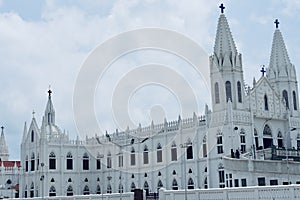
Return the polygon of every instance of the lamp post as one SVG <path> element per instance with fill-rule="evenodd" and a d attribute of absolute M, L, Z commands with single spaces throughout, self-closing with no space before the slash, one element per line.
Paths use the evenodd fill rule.
<path fill-rule="evenodd" d="M 184 151 L 183 155 L 184 153 L 183 157 L 184 161 L 183 160 L 184 166 L 184 182 L 185 188 L 184 186 L 185 192 L 185 200 L 187 200 L 187 191 L 186 176 L 186 160 L 185 156 L 186 158 L 185 153 Z M 183 143 L 185 144 L 180 144 L 181 149 L 182 148 L 186 148 L 185 149 L 188 147 L 187 143 Z"/>
<path fill-rule="evenodd" d="M 105 135 L 108 140 L 108 141 L 112 143 L 120 148 L 120 153 L 119 151 L 118 155 L 122 155 L 123 156 L 123 149 L 124 147 L 129 146 L 135 144 L 139 144 L 143 143 L 149 139 L 148 137 L 147 137 L 140 141 L 136 142 L 135 143 L 135 139 L 132 138 L 130 142 L 130 144 L 127 144 L 121 145 L 115 142 L 113 142 L 109 134 L 107 132 L 106 135 Z M 122 185 L 122 191 L 120 191 L 120 200 L 122 200 L 122 195 L 124 188 L 123 190 L 122 179 L 122 171 L 120 168 L 120 178 L 119 176 L 121 187 Z M 123 165 L 123 157 L 122 158 L 122 167 Z"/>

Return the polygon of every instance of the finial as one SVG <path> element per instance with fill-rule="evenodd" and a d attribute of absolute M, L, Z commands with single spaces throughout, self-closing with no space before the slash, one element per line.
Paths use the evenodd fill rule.
<path fill-rule="evenodd" d="M 265 67 L 263 64 L 262 67 L 260 71 L 262 74 L 263 77 L 265 73 L 266 72 Z"/>
<path fill-rule="evenodd" d="M 277 18 L 274 22 L 276 25 L 276 29 L 280 28 L 279 27 L 279 23 L 280 24 L 278 19 Z"/>
<path fill-rule="evenodd" d="M 35 111 L 33 109 L 32 114 L 33 119 L 34 117 Z"/>
<path fill-rule="evenodd" d="M 4 127 L 4 126 L 1 126 L 2 131 L 3 133 Z"/>
<path fill-rule="evenodd" d="M 51 97 L 51 93 L 52 93 L 51 89 L 51 85 L 49 85 L 49 90 L 48 91 L 49 97 Z"/>
<path fill-rule="evenodd" d="M 225 8 L 222 2 L 221 5 L 218 7 L 221 9 L 221 13 L 224 13 Z"/>

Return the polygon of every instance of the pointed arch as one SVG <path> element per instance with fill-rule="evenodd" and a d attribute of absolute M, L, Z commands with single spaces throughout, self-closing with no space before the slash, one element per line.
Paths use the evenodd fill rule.
<path fill-rule="evenodd" d="M 294 110 L 297 110 L 297 98 L 296 93 L 294 90 L 292 94 L 293 94 L 293 104 Z"/>
<path fill-rule="evenodd" d="M 232 103 L 232 95 L 231 86 L 231 82 L 230 81 L 226 81 L 225 85 L 226 97 L 226 102 L 228 102 L 230 100 Z"/>
<path fill-rule="evenodd" d="M 52 151 L 49 155 L 49 169 L 51 170 L 55 170 L 56 168 L 56 156 L 54 152 Z"/>
<path fill-rule="evenodd" d="M 136 164 L 135 154 L 135 150 L 133 146 L 131 149 L 131 155 L 130 153 L 131 160 L 130 162 L 132 167 L 133 166 Z"/>
<path fill-rule="evenodd" d="M 112 162 L 111 153 L 112 152 L 108 151 L 107 156 L 107 168 L 111 168 L 112 166 Z"/>
<path fill-rule="evenodd" d="M 241 83 L 239 80 L 237 83 L 237 88 L 238 102 L 241 103 L 242 103 L 242 94 Z"/>
<path fill-rule="evenodd" d="M 157 146 L 157 161 L 158 163 L 162 162 L 162 147 L 160 143 L 158 143 Z"/>
<path fill-rule="evenodd" d="M 90 193 L 90 191 L 88 185 L 85 185 L 83 191 L 83 195 L 89 195 Z"/>
<path fill-rule="evenodd" d="M 146 195 L 150 194 L 149 193 L 149 185 L 147 181 L 145 181 L 144 184 L 144 190 L 146 191 Z"/>
<path fill-rule="evenodd" d="M 207 177 L 205 177 L 204 182 L 204 189 L 208 189 L 208 184 Z"/>
<path fill-rule="evenodd" d="M 282 148 L 283 146 L 283 137 L 281 132 L 279 129 L 277 136 L 277 140 L 278 148 Z"/>
<path fill-rule="evenodd" d="M 33 198 L 34 196 L 34 183 L 32 181 L 30 188 L 30 197 Z"/>
<path fill-rule="evenodd" d="M 124 190 L 123 185 L 120 183 L 119 186 L 119 191 L 117 192 L 122 193 L 124 192 Z"/>
<path fill-rule="evenodd" d="M 52 185 L 49 190 L 49 196 L 51 197 L 52 196 L 56 196 L 56 190 L 55 186 Z"/>
<path fill-rule="evenodd" d="M 192 178 L 189 178 L 188 181 L 188 189 L 194 189 L 194 182 Z"/>
<path fill-rule="evenodd" d="M 82 163 L 82 169 L 85 170 L 89 170 L 89 157 L 88 153 L 85 152 L 83 155 L 82 160 L 83 158 Z"/>
<path fill-rule="evenodd" d="M 31 132 L 31 142 L 34 142 L 35 136 L 33 129 Z"/>
<path fill-rule="evenodd" d="M 69 185 L 67 189 L 67 194 L 66 192 L 67 196 L 73 196 L 73 189 L 72 185 Z"/>
<path fill-rule="evenodd" d="M 283 90 L 282 93 L 283 100 L 285 101 L 285 105 L 287 109 L 289 108 L 289 104 L 288 93 L 286 90 Z"/>
<path fill-rule="evenodd" d="M 99 184 L 97 184 L 96 190 L 96 194 L 101 194 L 101 188 Z"/>
<path fill-rule="evenodd" d="M 110 193 L 108 194 L 112 193 L 112 188 L 110 184 L 108 184 L 107 189 L 107 193 Z"/>
<path fill-rule="evenodd" d="M 34 171 L 35 169 L 35 156 L 34 152 L 32 152 L 31 157 L 31 171 Z"/>
<path fill-rule="evenodd" d="M 163 184 L 161 180 L 158 180 L 157 187 L 158 190 L 163 187 Z"/>
<path fill-rule="evenodd" d="M 264 110 L 268 111 L 269 109 L 268 102 L 268 98 L 266 94 L 264 96 Z"/>
<path fill-rule="evenodd" d="M 219 86 L 217 81 L 214 86 L 215 98 L 215 102 L 216 104 L 220 103 L 219 90 Z"/>
<path fill-rule="evenodd" d="M 172 190 L 178 190 L 178 184 L 176 179 L 174 178 L 172 182 Z"/>
<path fill-rule="evenodd" d="M 186 144 L 187 145 L 186 148 L 186 159 L 189 159 L 187 160 L 192 159 L 193 159 L 193 145 L 190 138 L 188 138 Z"/>
<path fill-rule="evenodd" d="M 173 141 L 171 147 L 171 161 L 177 161 L 177 147 L 175 141 Z"/>
<path fill-rule="evenodd" d="M 149 151 L 147 145 L 144 145 L 143 158 L 143 163 L 145 164 L 149 164 Z"/>
<path fill-rule="evenodd" d="M 131 187 L 131 192 L 135 192 L 134 191 L 136 188 L 134 181 L 133 183 L 132 181 L 131 185 L 130 189 Z"/>

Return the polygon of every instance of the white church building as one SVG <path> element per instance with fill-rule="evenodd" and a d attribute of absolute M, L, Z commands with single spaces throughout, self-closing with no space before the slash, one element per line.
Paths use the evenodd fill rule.
<path fill-rule="evenodd" d="M 24 197 L 77 195 L 84 194 L 119 193 L 131 191 L 137 188 L 144 189 L 148 192 L 156 192 L 162 187 L 168 190 L 189 189 L 196 189 L 274 185 L 300 184 L 300 120 L 298 87 L 295 66 L 291 63 L 277 19 L 273 39 L 269 64 L 266 70 L 262 68 L 262 75 L 257 81 L 253 81 L 253 87 L 245 87 L 243 69 L 242 56 L 237 49 L 224 12 L 225 7 L 221 6 L 221 12 L 218 22 L 214 47 L 207 67 L 210 71 L 212 109 L 206 106 L 204 115 L 195 114 L 190 118 L 171 121 L 166 120 L 160 124 L 151 124 L 147 127 L 140 127 L 109 133 L 105 136 L 97 136 L 83 140 L 71 140 L 55 121 L 55 108 L 52 101 L 54 96 L 49 89 L 45 112 L 40 124 L 33 117 L 29 126 L 25 124 L 21 147 L 21 158 L 22 174 L 20 182 L 20 197 Z"/>

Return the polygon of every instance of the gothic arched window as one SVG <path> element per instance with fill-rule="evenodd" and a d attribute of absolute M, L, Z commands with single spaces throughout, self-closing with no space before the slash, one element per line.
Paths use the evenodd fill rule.
<path fill-rule="evenodd" d="M 83 190 L 83 195 L 89 195 L 90 193 L 89 188 L 86 184 Z"/>
<path fill-rule="evenodd" d="M 135 192 L 134 191 L 136 187 L 134 182 L 132 182 L 131 185 L 131 192 Z"/>
<path fill-rule="evenodd" d="M 83 164 L 82 162 L 83 166 L 83 170 L 89 170 L 89 157 L 87 153 L 84 153 L 83 158 Z"/>
<path fill-rule="evenodd" d="M 293 91 L 293 102 L 294 110 L 297 110 L 297 98 L 296 100 L 297 96 L 296 98 L 296 93 L 297 92 Z"/>
<path fill-rule="evenodd" d="M 177 161 L 177 149 L 176 144 L 174 141 L 171 146 L 171 161 Z"/>
<path fill-rule="evenodd" d="M 282 95 L 285 102 L 286 109 L 287 108 L 289 108 L 289 105 L 288 94 L 286 90 L 283 90 Z"/>
<path fill-rule="evenodd" d="M 34 171 L 35 169 L 35 155 L 36 154 L 32 153 L 31 158 L 31 171 Z"/>
<path fill-rule="evenodd" d="M 232 102 L 232 95 L 231 86 L 231 82 L 230 81 L 226 81 L 225 85 L 226 97 L 226 102 L 228 102 L 229 98 Z"/>
<path fill-rule="evenodd" d="M 135 150 L 133 146 L 131 149 L 131 166 L 134 166 L 136 162 L 135 161 Z"/>
<path fill-rule="evenodd" d="M 264 108 L 265 110 L 269 110 L 268 107 L 268 98 L 266 94 L 264 96 Z"/>
<path fill-rule="evenodd" d="M 192 143 L 190 139 L 191 138 L 188 139 L 186 145 L 187 143 L 187 152 L 186 150 L 187 157 L 185 158 L 189 159 L 193 159 L 193 148 Z"/>
<path fill-rule="evenodd" d="M 163 187 L 162 181 L 160 180 L 159 180 L 157 185 L 157 189 L 159 189 Z"/>
<path fill-rule="evenodd" d="M 194 182 L 192 178 L 189 178 L 188 183 L 188 189 L 194 189 Z"/>
<path fill-rule="evenodd" d="M 149 164 L 149 157 L 148 153 L 149 153 L 147 145 L 144 146 L 143 159 L 143 163 L 145 164 Z"/>
<path fill-rule="evenodd" d="M 49 155 L 49 169 L 56 169 L 56 157 L 54 152 L 51 152 Z"/>
<path fill-rule="evenodd" d="M 73 196 L 73 188 L 70 184 L 67 189 L 67 196 Z"/>
<path fill-rule="evenodd" d="M 72 153 L 70 152 L 68 152 L 66 158 L 66 169 L 69 170 L 73 170 L 73 162 Z"/>
<path fill-rule="evenodd" d="M 157 161 L 158 163 L 162 162 L 162 148 L 160 143 L 158 143 L 157 148 Z"/>
<path fill-rule="evenodd" d="M 51 197 L 52 196 L 56 196 L 56 190 L 54 186 L 51 186 L 49 190 L 49 196 Z"/>
<path fill-rule="evenodd" d="M 173 179 L 172 184 L 172 190 L 178 190 L 178 184 L 176 180 L 177 179 Z"/>
<path fill-rule="evenodd" d="M 216 104 L 220 103 L 219 92 L 219 86 L 217 82 L 216 82 L 214 86 L 215 94 L 215 102 Z"/>
<path fill-rule="evenodd" d="M 237 87 L 238 101 L 240 103 L 242 103 L 242 96 L 241 83 L 239 80 L 237 83 Z"/>

